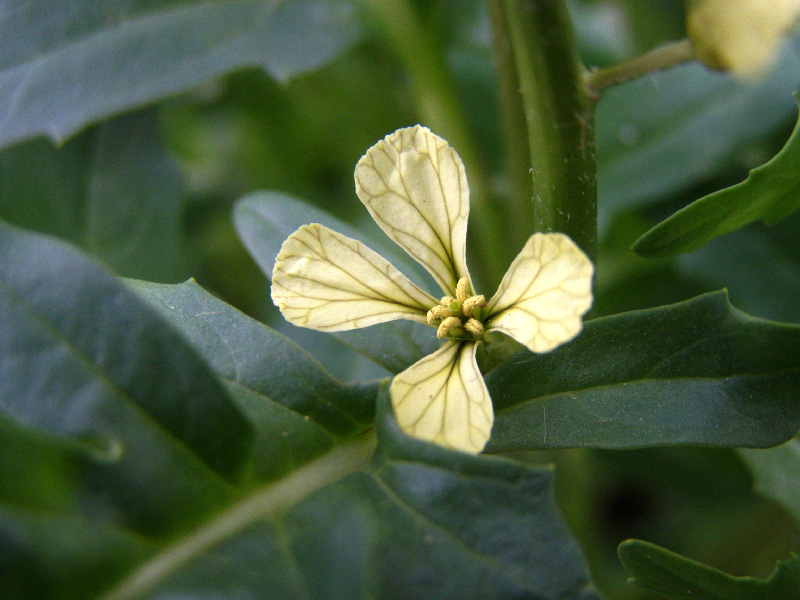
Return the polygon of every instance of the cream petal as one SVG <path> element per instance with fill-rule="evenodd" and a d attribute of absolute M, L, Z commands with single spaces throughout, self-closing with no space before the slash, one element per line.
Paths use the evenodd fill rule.
<path fill-rule="evenodd" d="M 409 435 L 450 448 L 472 453 L 480 453 L 489 439 L 493 421 L 492 402 L 475 358 L 477 344 L 470 342 L 459 342 L 449 341 L 433 354 L 427 356 L 396 376 L 390 387 L 390 394 L 397 421 L 401 429 Z"/>
<path fill-rule="evenodd" d="M 538 233 L 531 236 L 506 273 L 496 293 L 487 304 L 488 316 L 485 322 L 486 330 L 503 332 L 537 353 L 547 352 L 575 337 L 582 329 L 582 315 L 586 313 L 592 304 L 591 286 L 594 269 L 592 263 L 567 235 L 557 233 Z"/>
<path fill-rule="evenodd" d="M 431 133 L 426 127 L 417 126 L 398 130 L 373 146 L 359 161 L 355 170 L 356 192 L 380 227 L 397 243 L 430 272 L 445 294 L 452 294 L 458 280 L 463 277 L 469 278 L 466 265 L 466 232 L 469 209 L 469 191 L 463 164 L 457 153 L 441 138 Z"/>
<path fill-rule="evenodd" d="M 277 257 L 273 273 L 272 298 L 286 319 L 293 324 L 322 331 L 341 331 L 364 327 L 401 318 L 427 323 L 426 312 L 438 302 L 414 284 L 382 257 L 359 242 L 318 224 L 310 224 L 300 228 L 285 241 Z"/>
<path fill-rule="evenodd" d="M 800 0 L 739 0 L 735 2 L 728 0 L 695 0 L 688 5 L 686 28 L 696 58 L 711 68 L 728 70 L 741 77 L 754 78 L 768 69 L 777 57 L 777 51 L 785 33 L 794 27 L 800 17 Z"/>

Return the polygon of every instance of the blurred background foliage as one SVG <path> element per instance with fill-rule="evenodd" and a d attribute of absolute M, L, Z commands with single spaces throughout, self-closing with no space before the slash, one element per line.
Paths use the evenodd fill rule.
<path fill-rule="evenodd" d="M 167 283 L 178 283 L 190 277 L 231 304 L 294 337 L 340 379 L 349 380 L 386 374 L 332 338 L 285 325 L 270 302 L 268 282 L 238 239 L 230 216 L 236 199 L 255 190 L 276 190 L 293 195 L 358 226 L 369 218 L 354 194 L 353 167 L 365 150 L 388 133 L 423 120 L 403 53 L 364 1 L 353 14 L 359 35 L 322 67 L 281 82 L 258 68 L 242 69 L 154 105 L 88 127 L 57 147 L 44 138 L 17 143 L 0 152 L 0 217 L 19 225 L 72 240 L 104 261 L 117 275 Z M 599 102 L 596 123 L 601 240 L 594 316 L 671 303 L 727 286 L 733 305 L 755 316 L 800 323 L 800 214 L 767 229 L 759 223 L 718 239 L 697 252 L 669 259 L 649 260 L 635 256 L 629 245 L 651 226 L 697 197 L 745 179 L 748 170 L 765 162 L 781 148 L 795 123 L 797 110 L 790 94 L 800 85 L 800 41 L 790 38 L 774 71 L 754 84 L 744 84 L 691 63 L 608 91 Z M 735 451 L 675 448 L 628 451 L 561 451 L 521 458 L 556 463 L 558 495 L 567 518 L 582 544 L 599 587 L 614 599 L 651 597 L 625 583 L 627 577 L 616 556 L 616 544 L 630 537 L 642 538 L 737 575 L 764 576 L 800 542 L 797 526 L 780 507 L 752 492 L 753 477 Z M 455 0 L 415 0 L 419 31 L 443 57 L 490 191 L 501 214 L 509 192 L 490 22 L 483 2 Z M 684 5 L 678 0 L 584 0 L 571 3 L 585 64 L 601 68 L 684 36 Z M 484 260 L 502 273 L 507 265 Z"/>

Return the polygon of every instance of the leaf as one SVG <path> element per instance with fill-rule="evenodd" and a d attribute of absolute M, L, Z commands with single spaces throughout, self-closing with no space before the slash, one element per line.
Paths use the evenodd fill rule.
<path fill-rule="evenodd" d="M 223 381 L 242 411 L 256 428 L 252 460 L 259 478 L 267 480 L 286 473 L 328 451 L 338 442 L 362 432 L 374 422 L 376 384 L 343 384 L 337 381 L 313 358 L 284 336 L 252 319 L 208 293 L 193 281 L 178 285 L 168 285 L 129 280 L 128 285 L 183 334 Z"/>
<path fill-rule="evenodd" d="M 244 197 L 238 201 L 234 211 L 234 220 L 237 230 L 245 245 L 267 277 L 271 279 L 276 258 L 282 244 L 295 230 L 308 223 L 318 223 L 363 243 L 388 259 L 391 264 L 420 284 L 425 289 L 431 289 L 432 281 L 426 272 L 385 238 L 373 224 L 373 229 L 377 236 L 371 235 L 368 226 L 357 230 L 346 223 L 298 199 L 276 192 L 257 192 Z M 346 332 L 339 332 L 332 334 L 345 344 L 373 360 L 392 373 L 398 373 L 422 358 L 436 351 L 440 345 L 428 326 L 404 320 L 386 323 Z"/>
<path fill-rule="evenodd" d="M 634 242 L 632 249 L 642 256 L 657 257 L 693 251 L 719 236 L 731 232 L 760 219 L 767 225 L 773 224 L 800 208 L 800 120 L 791 136 L 781 151 L 765 165 L 752 170 L 746 180 L 736 185 L 710 194 L 693 202 L 651 229 Z M 800 102 L 800 94 L 795 93 L 795 100 Z"/>
<path fill-rule="evenodd" d="M 688 597 L 697 600 L 800 600 L 800 556 L 793 554 L 789 559 L 779 562 L 774 572 L 765 581 L 749 577 L 734 577 L 711 567 L 696 562 L 650 543 L 638 540 L 628 540 L 619 545 L 618 552 L 623 565 L 633 576 L 633 583 L 671 600 L 684 600 Z"/>
<path fill-rule="evenodd" d="M 291 477 L 255 491 L 209 521 L 206 526 L 170 543 L 130 573 L 127 579 L 107 591 L 103 600 L 122 600 L 145 597 L 157 600 L 190 594 L 198 598 L 228 597 L 232 590 L 250 597 L 319 599 L 367 597 L 448 600 L 455 598 L 480 598 L 488 600 L 537 597 L 546 600 L 598 600 L 589 583 L 582 557 L 560 518 L 552 499 L 552 472 L 503 460 L 457 454 L 403 436 L 390 416 L 388 396 L 383 393 L 379 404 L 381 441 L 372 464 L 362 464 L 370 445 L 357 439 L 295 472 Z M 343 471 L 359 469 L 342 477 Z"/>
<path fill-rule="evenodd" d="M 392 322 L 346 332 L 337 332 L 332 335 L 349 347 L 366 356 L 393 374 L 397 374 L 423 358 L 437 351 L 441 345 L 431 327 L 406 320 L 399 320 Z"/>
<path fill-rule="evenodd" d="M 154 545 L 121 527 L 111 527 L 77 516 L 34 511 L 0 502 L 0 581 L 3 585 L 3 596 L 5 600 L 54 599 L 74 599 L 96 597 L 98 591 L 110 585 L 125 573 L 131 563 L 141 561 L 154 551 Z"/>
<path fill-rule="evenodd" d="M 324 454 L 263 486 L 248 480 L 233 482 L 220 497 L 219 482 L 196 473 L 198 458 L 186 445 L 173 463 L 165 462 L 159 444 L 171 437 L 154 418 L 135 423 L 120 436 L 121 450 L 105 453 L 73 437 L 51 435 L 45 424 L 24 425 L 0 415 L 0 448 L 14 448 L 13 460 L 4 460 L 0 501 L 0 585 L 9 598 L 46 600 L 234 597 L 326 599 L 359 597 L 449 599 L 455 597 L 497 599 L 532 597 L 556 600 L 597 600 L 579 550 L 558 514 L 553 497 L 551 471 L 493 457 L 471 457 L 408 438 L 398 430 L 385 389 L 379 397 L 380 446 L 374 457 L 375 435 L 371 431 L 336 445 Z M 289 397 L 311 382 L 309 396 L 318 393 L 311 378 L 291 377 L 301 354 L 277 343 L 262 345 L 264 336 L 275 335 L 188 283 L 178 287 L 130 283 L 180 327 L 216 370 L 233 377 L 229 384 L 275 386 L 272 393 Z M 101 336 L 130 338 L 146 345 L 151 338 L 136 338 L 136 317 L 152 319 L 160 325 L 151 335 L 174 338 L 158 367 L 174 376 L 173 363 L 184 343 L 164 322 L 149 315 L 120 284 L 112 298 L 124 317 L 116 328 L 107 318 Z M 4 227 L 4 238 L 45 244 L 51 259 L 72 257 L 72 281 L 85 269 L 96 275 L 82 290 L 85 302 L 111 283 L 116 283 L 65 246 Z M 54 386 L 30 390 L 27 407 L 47 407 L 52 420 L 67 417 L 56 403 L 64 396 Z M 177 396 L 187 414 L 211 392 L 199 388 L 193 396 Z M 215 414 L 196 427 L 212 441 L 221 424 Z M 148 520 L 132 520 L 128 514 L 157 497 Z M 58 306 L 78 322 L 80 313 L 66 294 Z M 51 267 L 41 259 L 24 271 L 29 275 Z M 54 381 L 69 379 L 67 370 L 44 371 Z M 215 381 L 197 373 L 201 385 L 214 389 Z M 118 501 L 118 511 L 102 510 L 111 497 Z M 272 446 L 268 457 L 278 461 L 283 448 Z M 20 354 L 4 352 L 2 366 Z M 257 367 L 273 365 L 272 371 L 262 376 Z M 39 363 L 23 371 L 35 378 Z M 37 486 L 34 492 L 18 489 L 16 484 Z M 126 461 L 136 465 L 134 471 L 120 468 Z M 141 379 L 134 362 L 127 370 Z M 264 347 L 283 350 L 268 356 Z M 230 354 L 218 351 L 230 343 Z M 258 347 L 264 356 L 251 356 Z M 58 492 L 43 498 L 46 489 Z"/>
<path fill-rule="evenodd" d="M 756 83 L 744 83 L 731 76 L 714 72 L 695 62 L 644 77 L 606 91 L 598 104 L 597 115 L 598 194 L 600 210 L 609 212 L 663 198 L 727 170 L 741 158 L 742 149 L 770 135 L 790 118 L 794 110 L 790 97 L 800 74 L 800 50 L 787 44 L 776 68 Z"/>
<path fill-rule="evenodd" d="M 83 133 L 57 150 L 43 140 L 30 141 L 0 153 L 0 215 L 16 225 L 67 238 L 97 256 L 118 273 L 126 276 L 151 278 L 160 280 L 186 277 L 186 251 L 182 242 L 181 211 L 186 191 L 176 163 L 161 142 L 156 112 L 147 110 L 114 119 Z"/>
<path fill-rule="evenodd" d="M 46 15 L 37 0 L 20 0 L 6 7 L 7 14 L 0 22 L 0 125 L 0 147 L 45 133 L 58 144 L 89 123 L 183 92 L 231 71 L 248 66 L 259 66 L 282 81 L 324 64 L 354 42 L 358 36 L 349 4 L 304 0 L 277 2 L 273 0 L 234 0 L 223 2 L 174 0 L 160 3 L 138 0 L 122 4 L 113 2 L 91 3 L 73 0 L 48 5 Z"/>
<path fill-rule="evenodd" d="M 800 210 L 769 228 L 758 222 L 725 236 L 720 237 L 694 252 L 680 256 L 676 262 L 682 274 L 686 277 L 698 282 L 706 289 L 717 289 L 723 286 L 728 289 L 732 302 L 747 313 L 772 320 L 800 323 L 800 303 L 794 302 L 800 293 L 800 238 L 797 234 L 800 223 Z M 641 259 L 629 251 L 628 256 L 647 263 L 655 262 L 648 259 Z"/>
<path fill-rule="evenodd" d="M 775 448 L 765 450 L 747 449 L 739 449 L 739 453 L 755 477 L 755 490 L 764 496 L 771 498 L 783 506 L 790 513 L 797 523 L 800 523 L 800 479 L 797 475 L 800 470 L 800 441 L 796 438 Z"/>
<path fill-rule="evenodd" d="M 487 451 L 497 452 L 523 448 L 578 447 L 627 448 L 671 444 L 699 444 L 712 446 L 759 447 L 775 446 L 793 437 L 800 427 L 800 408 L 795 397 L 800 381 L 800 327 L 756 319 L 731 307 L 723 290 L 669 306 L 623 313 L 586 322 L 583 333 L 570 343 L 542 356 L 522 351 L 487 375 L 486 382 L 495 407 L 495 424 Z"/>
<path fill-rule="evenodd" d="M 49 454 L 67 452 L 67 456 L 52 458 L 57 477 L 70 475 L 57 466 L 59 461 L 80 471 L 74 479 L 91 491 L 70 496 L 69 508 L 127 528 L 154 535 L 174 532 L 179 523 L 190 523 L 231 497 L 231 484 L 243 473 L 253 437 L 252 429 L 207 367 L 186 342 L 122 284 L 65 243 L 22 231 L 0 222 L 0 377 L 0 408 L 6 419 L 52 440 L 36 459 L 16 459 L 10 469 L 39 471 Z M 64 488 L 54 477 L 46 477 L 56 490 Z M 29 436 L 22 439 L 23 447 L 32 443 Z"/>

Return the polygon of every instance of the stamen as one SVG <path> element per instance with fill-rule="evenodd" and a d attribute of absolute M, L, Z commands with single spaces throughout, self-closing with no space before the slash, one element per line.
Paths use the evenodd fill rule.
<path fill-rule="evenodd" d="M 485 297 L 482 295 L 475 295 L 465 300 L 462 305 L 464 315 L 468 317 L 473 316 L 472 313 L 473 309 L 478 306 L 482 306 L 486 304 Z"/>
<path fill-rule="evenodd" d="M 478 321 L 472 318 L 470 318 L 463 326 L 467 331 L 475 337 L 478 338 L 482 336 L 484 332 L 484 328 L 482 324 Z"/>
<path fill-rule="evenodd" d="M 469 280 L 465 276 L 457 281 L 456 292 L 456 297 L 459 301 L 463 303 L 468 297 Z"/>
<path fill-rule="evenodd" d="M 460 319 L 458 317 L 450 316 L 443 320 L 439 326 L 437 330 L 437 338 L 442 339 L 446 337 L 447 332 L 456 327 L 461 327 L 462 324 Z"/>
<path fill-rule="evenodd" d="M 447 318 L 452 315 L 446 306 L 437 305 L 428 311 L 427 316 L 427 320 L 429 325 L 434 325 L 434 321 L 438 320 L 442 320 Z"/>

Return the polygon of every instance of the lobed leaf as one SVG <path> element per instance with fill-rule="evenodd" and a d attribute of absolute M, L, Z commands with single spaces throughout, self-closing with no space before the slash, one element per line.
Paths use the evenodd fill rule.
<path fill-rule="evenodd" d="M 239 199 L 234 211 L 234 220 L 237 231 L 249 251 L 268 278 L 272 278 L 275 260 L 283 242 L 298 229 L 307 223 L 318 223 L 358 241 L 375 250 L 425 289 L 432 287 L 425 282 L 433 283 L 427 273 L 405 254 L 387 240 L 372 223 L 376 235 L 366 234 L 331 215 L 302 201 L 278 192 L 257 192 Z M 366 328 L 332 334 L 340 341 L 384 367 L 391 373 L 398 373 L 424 357 L 436 351 L 439 345 L 429 326 L 410 321 L 402 320 L 370 326 Z"/>
<path fill-rule="evenodd" d="M 774 500 L 780 504 L 792 515 L 796 522 L 800 524 L 800 479 L 797 475 L 800 470 L 800 439 L 796 438 L 775 448 L 767 449 L 738 449 L 740 455 L 753 474 L 755 481 L 755 490 L 761 494 Z"/>
<path fill-rule="evenodd" d="M 256 429 L 252 459 L 257 475 L 262 479 L 272 479 L 297 467 L 328 451 L 341 440 L 361 433 L 374 422 L 376 384 L 343 384 L 337 381 L 312 357 L 286 337 L 254 320 L 210 294 L 192 280 L 176 286 L 129 280 L 128 285 L 164 317 L 172 326 L 183 334 L 226 385 L 229 392 Z"/>
<path fill-rule="evenodd" d="M 693 202 L 648 231 L 635 241 L 632 247 L 635 252 L 645 257 L 657 257 L 693 251 L 719 236 L 731 232 L 760 219 L 768 225 L 772 225 L 800 208 L 800 120 L 783 149 L 766 164 L 752 170 L 745 181 L 733 186 L 710 194 Z M 800 94 L 795 93 L 795 100 L 800 102 Z"/>
<path fill-rule="evenodd" d="M 587 578 L 583 559 L 554 507 L 551 471 L 494 458 L 476 457 L 455 453 L 403 436 L 392 417 L 386 392 L 379 399 L 380 444 L 371 465 L 362 464 L 374 447 L 365 440 L 354 439 L 276 483 L 254 491 L 212 519 L 203 529 L 189 532 L 136 567 L 126 579 L 103 595 L 104 600 L 163 599 L 189 594 L 198 599 L 224 596 L 232 590 L 251 597 L 320 599 L 369 597 L 447 600 L 456 597 L 491 599 L 534 597 L 546 600 L 598 600 Z"/>
<path fill-rule="evenodd" d="M 230 497 L 233 484 L 244 470 L 253 435 L 252 429 L 212 373 L 187 343 L 125 286 L 65 243 L 22 231 L 0 222 L 0 389 L 0 411 L 9 424 L 36 431 L 45 440 L 37 442 L 30 436 L 4 432 L 20 442 L 14 454 L 29 446 L 38 450 L 5 462 L 10 486 L 3 486 L 4 499 L 20 493 L 17 487 L 39 472 L 50 489 L 52 502 L 65 497 L 66 508 L 148 534 L 165 534 L 215 508 Z M 69 492 L 77 480 L 84 491 Z"/>
<path fill-rule="evenodd" d="M 489 373 L 485 379 L 495 406 L 496 422 L 486 451 L 557 447 L 591 447 L 624 448 L 671 444 L 699 444 L 712 446 L 759 447 L 775 446 L 793 437 L 800 427 L 800 409 L 795 392 L 800 384 L 800 327 L 751 318 L 730 306 L 725 291 L 708 294 L 670 306 L 624 313 L 586 322 L 583 333 L 570 343 L 542 356 L 523 351 Z"/>
<path fill-rule="evenodd" d="M 0 131 L 0 147 L 43 134 L 60 143 L 87 124 L 180 93 L 239 68 L 257 65 L 282 81 L 323 64 L 354 42 L 358 35 L 349 4 L 306 0 L 279 2 L 275 0 L 233 0 L 225 2 L 182 0 L 155 3 L 149 0 L 86 2 L 75 0 L 43 3 L 37 0 L 9 0 L 0 5 Z"/>
<path fill-rule="evenodd" d="M 789 559 L 779 562 L 775 570 L 767 579 L 761 580 L 750 577 L 734 577 L 711 567 L 691 560 L 650 543 L 638 540 L 629 540 L 620 544 L 618 550 L 619 556 L 624 566 L 633 576 L 634 583 L 670 600 L 684 600 L 688 597 L 697 600 L 800 600 L 800 556 L 793 554 Z"/>
<path fill-rule="evenodd" d="M 0 216 L 16 225 L 65 238 L 91 252 L 120 275 L 165 280 L 178 280 L 186 275 L 186 249 L 182 242 L 181 211 L 187 191 L 175 161 L 161 142 L 157 115 L 154 110 L 146 110 L 110 120 L 79 135 L 57 150 L 45 140 L 34 140 L 0 152 Z"/>
<path fill-rule="evenodd" d="M 776 67 L 757 82 L 743 82 L 730 75 L 713 72 L 695 61 L 663 72 L 649 75 L 605 91 L 597 109 L 598 198 L 601 211 L 615 211 L 627 206 L 641 205 L 658 198 L 663 198 L 727 170 L 741 158 L 741 149 L 769 135 L 791 118 L 793 107 L 789 96 L 795 91 L 800 65 L 797 47 L 786 44 Z"/>
<path fill-rule="evenodd" d="M 13 460 L 3 461 L 0 502 L 0 585 L 8 597 L 68 600 L 91 597 L 107 600 L 229 597 L 238 594 L 250 597 L 319 599 L 363 597 L 425 599 L 537 597 L 546 600 L 597 600 L 578 549 L 557 512 L 553 496 L 551 471 L 497 458 L 468 456 L 406 437 L 396 426 L 385 387 L 378 400 L 379 448 L 373 459 L 376 438 L 371 431 L 336 445 L 264 485 L 238 481 L 219 492 L 220 483 L 197 472 L 197 458 L 187 449 L 171 462 L 164 460 L 160 444 L 166 433 L 154 418 L 135 423 L 120 438 L 121 449 L 104 452 L 73 436 L 55 436 L 41 423 L 26 424 L 6 406 L 14 394 L 0 394 L 7 417 L 0 416 L 0 449 L 14 449 Z M 129 282 L 179 328 L 230 386 L 291 400 L 308 386 L 307 396 L 324 393 L 318 387 L 331 379 L 291 344 L 191 284 L 168 286 Z M 112 298 L 124 318 L 119 324 L 106 318 L 101 332 L 91 329 L 74 344 L 116 333 L 147 345 L 136 333 L 136 320 L 152 320 L 160 328 L 151 335 L 171 337 L 170 353 L 159 356 L 159 367 L 172 381 L 185 342 L 118 283 Z M 3 227 L 4 252 L 14 240 L 17 251 L 45 245 L 51 261 L 71 264 L 70 280 L 92 277 L 82 288 L 85 312 L 95 318 L 102 315 L 90 301 L 111 285 L 107 275 L 61 244 Z M 35 385 L 26 401 L 29 408 L 46 407 L 53 421 L 65 418 L 70 408 L 51 404 L 62 397 Z M 197 371 L 198 384 L 211 389 L 173 397 L 187 415 L 218 388 L 214 380 Z M 212 443 L 223 424 L 215 413 L 195 429 Z M 147 504 L 149 520 L 133 521 L 125 511 Z M 59 306 L 80 323 L 79 312 L 67 293 Z M 1 364 L 19 366 L 19 353 L 6 348 Z M 266 446 L 264 460 L 281 460 L 282 447 Z M 70 379 L 68 370 L 44 371 L 54 382 Z M 51 268 L 40 259 L 25 270 L 29 276 Z M 102 509 L 110 497 L 118 499 L 117 511 Z M 126 370 L 141 379 L 135 360 Z M 35 378 L 35 364 L 19 372 Z M 297 443 L 314 453 L 314 444 Z M 128 461 L 137 469 L 120 468 Z M 33 483 L 34 491 L 18 488 Z M 3 272 L 4 290 L 10 278 Z M 94 393 L 84 387 L 84 399 Z"/>

